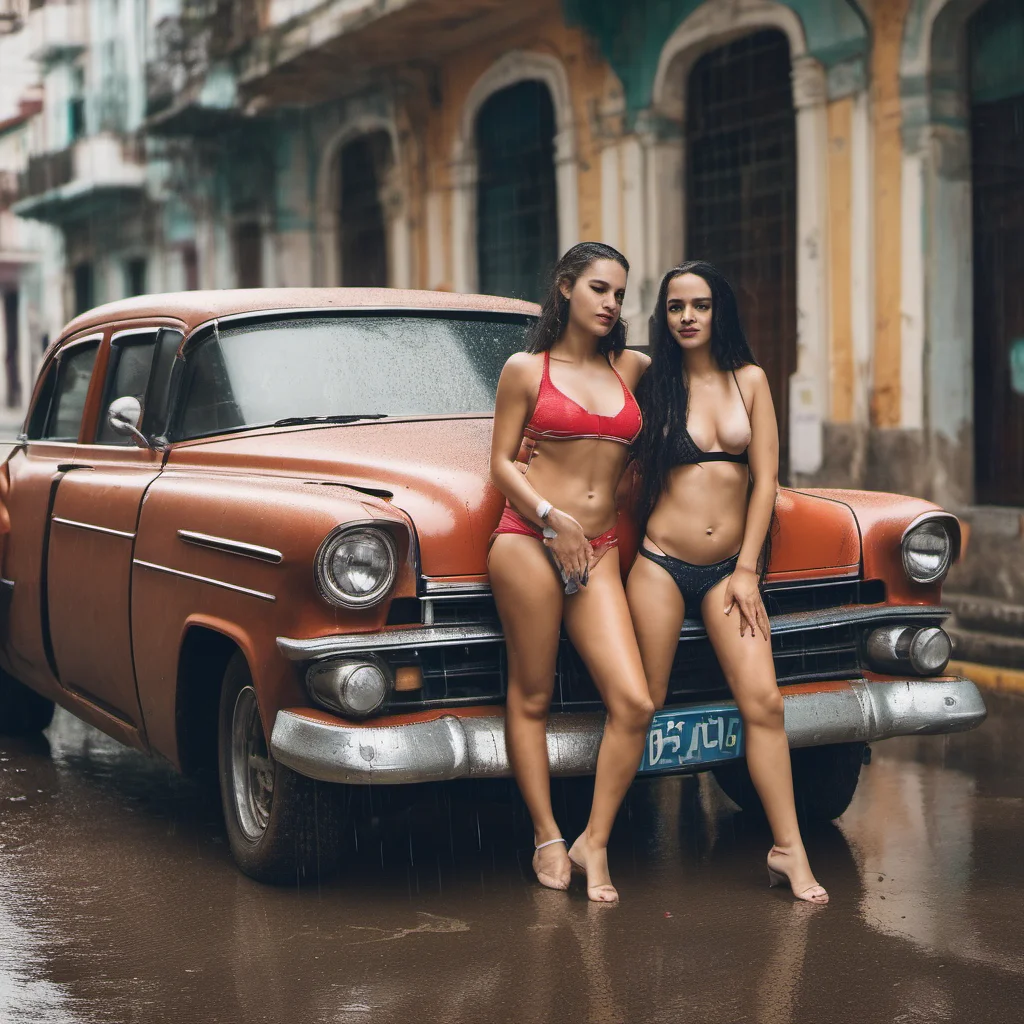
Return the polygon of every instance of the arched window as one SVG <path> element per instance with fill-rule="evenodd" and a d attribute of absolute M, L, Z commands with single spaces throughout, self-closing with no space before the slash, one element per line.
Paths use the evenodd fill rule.
<path fill-rule="evenodd" d="M 342 147 L 338 159 L 339 203 L 338 238 L 341 285 L 353 287 L 386 287 L 388 283 L 388 257 L 386 224 L 382 193 L 392 161 L 390 136 L 382 130 L 357 137 Z"/>
<path fill-rule="evenodd" d="M 1024 41 L 1024 13 L 1018 0 L 990 0 L 968 23 L 970 57 L 974 298 L 974 419 L 976 499 L 979 503 L 1024 506 L 1024 295 L 1019 284 L 1024 277 L 1024 65 L 1019 58 Z"/>
<path fill-rule="evenodd" d="M 687 164 L 686 256 L 710 260 L 727 276 L 737 293 L 742 321 L 755 354 L 769 379 L 780 426 L 780 472 L 785 473 L 788 432 L 788 381 L 796 366 L 796 197 L 797 191 L 796 124 L 792 93 L 789 42 L 783 32 L 773 29 L 751 34 L 705 54 L 692 66 L 687 89 L 686 142 Z"/>
<path fill-rule="evenodd" d="M 492 94 L 482 106 L 476 120 L 475 137 L 478 159 L 477 230 L 478 282 L 479 292 L 540 300 L 544 279 L 558 258 L 558 233 L 554 155 L 555 116 L 551 96 L 545 83 L 526 80 Z"/>

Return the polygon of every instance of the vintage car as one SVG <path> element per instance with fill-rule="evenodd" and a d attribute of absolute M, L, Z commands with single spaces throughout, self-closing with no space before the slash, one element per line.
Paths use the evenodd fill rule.
<path fill-rule="evenodd" d="M 47 727 L 56 703 L 129 746 L 159 754 L 181 770 L 218 775 L 230 848 L 243 871 L 260 880 L 285 881 L 336 865 L 344 810 L 355 786 L 510 776 L 503 731 L 504 647 L 486 574 L 487 544 L 503 503 L 488 477 L 490 418 L 497 378 L 507 356 L 522 347 L 535 305 L 491 297 L 393 290 L 291 289 L 203 292 L 139 297 L 103 306 L 74 319 L 44 357 L 26 423 L 1 470 L 0 732 L 26 733 Z M 957 518 L 923 500 L 887 494 L 783 489 L 766 595 L 800 805 L 810 817 L 836 817 L 852 799 L 868 741 L 897 735 L 965 730 L 983 721 L 985 707 L 973 682 L 943 675 L 950 653 L 939 588 L 962 543 Z M 641 775 L 714 770 L 725 791 L 743 806 L 757 803 L 744 770 L 742 725 L 699 621 L 684 623 L 667 706 L 652 723 Z M 548 736 L 553 775 L 592 775 L 604 721 L 599 698 L 569 643 L 562 642 Z M 625 507 L 620 518 L 624 570 L 636 552 L 636 532 Z"/>

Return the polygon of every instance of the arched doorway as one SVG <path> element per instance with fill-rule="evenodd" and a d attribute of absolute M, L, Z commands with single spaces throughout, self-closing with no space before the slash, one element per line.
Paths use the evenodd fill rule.
<path fill-rule="evenodd" d="M 386 218 L 382 195 L 392 163 L 391 141 L 387 132 L 382 130 L 359 136 L 343 146 L 338 154 L 338 255 L 341 285 L 351 287 L 386 287 L 388 283 L 388 254 Z"/>
<path fill-rule="evenodd" d="M 756 356 L 768 376 L 780 426 L 780 477 L 785 479 L 787 468 L 790 378 L 797 366 L 796 259 L 797 189 L 796 117 L 793 103 L 789 40 L 782 31 L 771 29 L 750 34 L 704 54 L 692 67 L 686 90 L 686 257 L 708 259 L 721 269 L 735 288 L 745 329 Z"/>
<path fill-rule="evenodd" d="M 976 499 L 979 503 L 1024 506 L 1024 289 L 1020 288 L 1024 275 L 1024 67 L 1019 56 L 1024 43 L 1024 11 L 1019 0 L 991 0 L 968 22 L 971 104 L 974 317 L 973 324 L 975 473 Z"/>
<path fill-rule="evenodd" d="M 558 227 L 555 164 L 555 115 L 550 92 L 544 83 L 531 80 L 517 83 L 492 94 L 481 106 L 475 122 L 475 141 L 478 159 L 477 200 L 477 240 L 478 286 L 481 293 L 540 300 L 544 278 L 558 258 Z"/>

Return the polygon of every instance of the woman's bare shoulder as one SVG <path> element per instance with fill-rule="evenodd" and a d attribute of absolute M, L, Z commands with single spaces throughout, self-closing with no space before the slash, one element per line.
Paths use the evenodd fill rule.
<path fill-rule="evenodd" d="M 535 389 L 542 373 L 543 355 L 538 353 L 518 352 L 510 356 L 504 365 L 501 375 L 501 383 L 514 387 L 531 387 Z"/>
<path fill-rule="evenodd" d="M 613 357 L 612 364 L 631 389 L 635 389 L 640 379 L 651 364 L 651 358 L 647 354 L 635 349 L 625 349 Z"/>
<path fill-rule="evenodd" d="M 737 379 L 741 385 L 753 389 L 768 388 L 768 381 L 765 372 L 762 367 L 754 363 L 750 363 L 739 368 L 735 371 Z"/>

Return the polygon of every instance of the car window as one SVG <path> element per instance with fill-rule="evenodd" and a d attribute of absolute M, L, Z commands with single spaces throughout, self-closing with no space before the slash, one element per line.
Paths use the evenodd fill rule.
<path fill-rule="evenodd" d="M 98 342 L 72 346 L 59 355 L 56 389 L 51 406 L 46 428 L 42 436 L 47 440 L 68 441 L 77 441 L 79 433 L 92 371 L 98 349 Z"/>
<path fill-rule="evenodd" d="M 220 328 L 198 343 L 187 357 L 174 440 L 303 417 L 437 415 L 492 412 L 500 369 L 511 354 L 524 348 L 529 317 L 491 314 L 431 315 L 413 313 L 287 318 Z"/>
<path fill-rule="evenodd" d="M 101 419 L 97 433 L 97 441 L 101 443 L 133 445 L 132 439 L 114 432 L 108 421 L 107 412 L 111 403 L 119 398 L 129 396 L 135 398 L 144 406 L 156 345 L 157 331 L 131 335 L 113 341 L 102 408 Z"/>
<path fill-rule="evenodd" d="M 57 360 L 53 359 L 45 371 L 45 377 L 39 390 L 38 398 L 32 409 L 26 432 L 27 438 L 31 440 L 42 439 L 54 392 L 57 374 Z"/>

